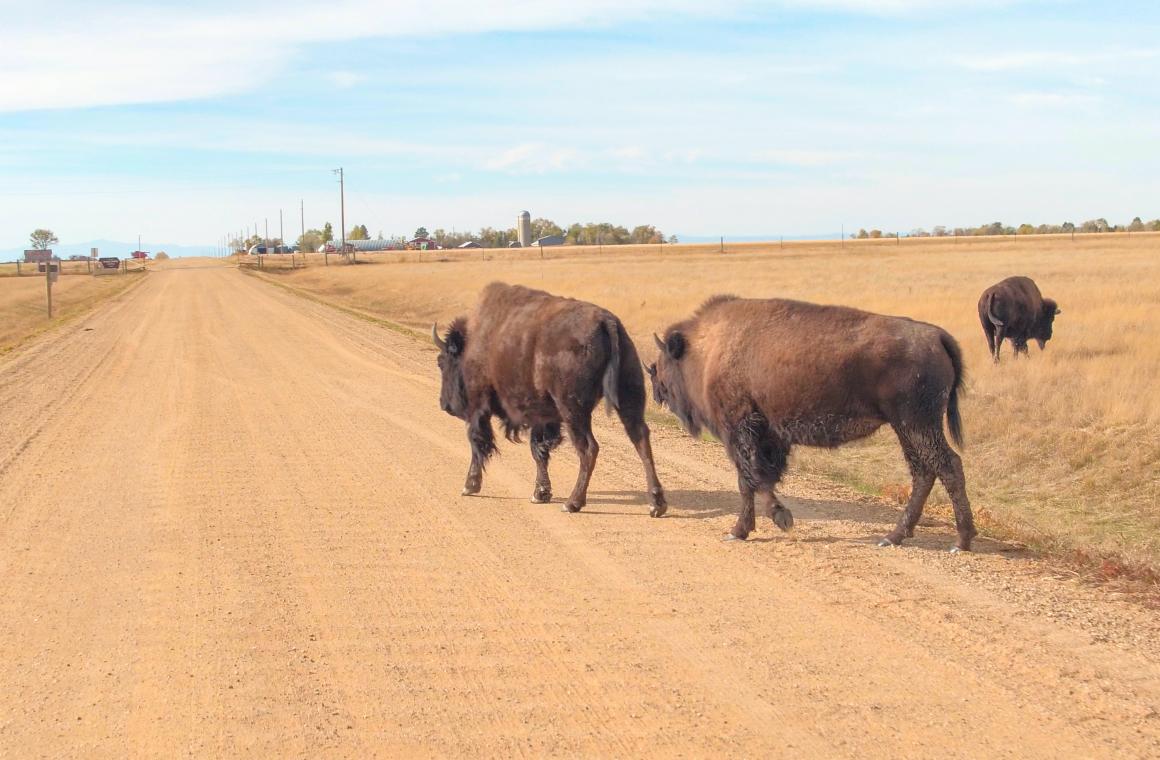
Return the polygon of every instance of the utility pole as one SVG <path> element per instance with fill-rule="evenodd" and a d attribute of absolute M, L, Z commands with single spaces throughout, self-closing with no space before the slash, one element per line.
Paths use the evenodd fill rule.
<path fill-rule="evenodd" d="M 280 241 L 280 245 L 284 247 L 285 246 L 285 242 L 283 226 L 283 213 L 280 207 L 279 214 L 279 225 Z"/>
<path fill-rule="evenodd" d="M 265 253 L 269 255 L 269 247 L 268 224 L 268 218 L 264 218 L 264 231 L 263 246 L 265 249 Z"/>
<path fill-rule="evenodd" d="M 340 216 L 341 250 L 344 255 L 346 254 L 345 227 L 345 211 L 344 188 L 344 172 L 342 166 L 332 171 L 338 175 L 340 184 Z"/>

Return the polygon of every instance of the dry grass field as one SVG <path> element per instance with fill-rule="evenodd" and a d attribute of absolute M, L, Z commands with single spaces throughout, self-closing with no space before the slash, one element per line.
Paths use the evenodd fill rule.
<path fill-rule="evenodd" d="M 37 276 L 30 277 L 0 276 L 0 355 L 26 339 L 50 327 L 86 311 L 101 301 L 118 293 L 139 280 L 138 274 L 96 277 L 85 275 L 61 276 L 53 287 L 54 314 L 51 321 L 47 318 L 45 284 L 43 277 Z"/>
<path fill-rule="evenodd" d="M 307 268 L 281 270 L 274 261 L 266 269 L 269 278 L 348 308 L 424 330 L 436 319 L 442 324 L 469 307 L 480 287 L 493 279 L 520 283 L 600 303 L 621 316 L 646 360 L 656 355 L 650 334 L 685 316 L 710 294 L 728 292 L 751 297 L 784 297 L 841 304 L 928 321 L 945 327 L 960 340 L 967 361 L 968 393 L 963 405 L 967 440 L 964 455 L 970 496 L 985 531 L 1084 560 L 1106 575 L 1154 571 L 1160 563 L 1160 241 L 1156 235 L 902 241 L 730 245 L 722 255 L 714 246 L 646 246 L 611 249 L 553 249 L 541 261 L 538 251 L 455 251 L 417 252 L 359 255 L 367 266 L 344 266 L 334 255 L 328 268 L 312 255 Z M 1061 305 L 1054 338 L 1043 353 L 1033 345 L 1030 359 L 1014 361 L 1008 343 L 1001 366 L 992 366 L 976 313 L 977 297 L 986 286 L 1015 273 L 1030 276 Z M 887 498 L 904 500 L 910 479 L 892 433 L 886 428 L 867 441 L 835 451 L 797 449 L 792 467 L 823 474 Z M 936 513 L 946 501 L 946 494 L 937 489 L 931 500 Z M 672 419 L 655 409 L 652 419 Z"/>

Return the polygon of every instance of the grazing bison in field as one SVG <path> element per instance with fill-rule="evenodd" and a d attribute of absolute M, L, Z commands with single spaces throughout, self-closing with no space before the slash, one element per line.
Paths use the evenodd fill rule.
<path fill-rule="evenodd" d="M 1054 317 L 1062 312 L 1054 300 L 1043 298 L 1035 282 L 1028 277 L 1016 276 L 1006 279 L 986 289 L 978 301 L 978 313 L 994 362 L 999 362 L 1001 344 L 1005 338 L 1011 340 L 1016 359 L 1020 353 L 1028 354 L 1027 341 L 1035 339 L 1041 350 L 1045 349 L 1046 342 L 1052 338 Z"/>
<path fill-rule="evenodd" d="M 529 429 L 531 453 L 538 467 L 532 502 L 545 503 L 552 499 L 548 467 L 550 453 L 559 443 L 565 427 L 580 458 L 579 476 L 563 510 L 577 513 L 583 506 L 599 448 L 591 430 L 591 413 L 601 397 L 616 410 L 644 466 L 653 517 L 661 517 L 666 511 L 665 497 L 655 471 L 648 428 L 644 421 L 645 393 L 642 366 L 634 345 L 617 317 L 595 305 L 520 286 L 493 283 L 484 288 L 471 315 L 456 319 L 442 339 L 433 325 L 432 337 L 440 352 L 438 363 L 442 373 L 441 406 L 445 412 L 466 421 L 472 457 L 462 494 L 475 494 L 481 490 L 484 465 L 496 449 L 490 417 L 499 417 L 507 439 L 518 443 L 521 430 Z"/>
<path fill-rule="evenodd" d="M 670 408 L 693 436 L 705 428 L 723 442 L 737 470 L 743 508 L 727 538 L 745 539 L 756 526 L 754 498 L 760 492 L 773 509 L 771 517 L 785 531 L 794 521 L 774 493 L 794 443 L 831 448 L 869 435 L 886 423 L 895 430 L 912 474 L 913 488 L 903 516 L 880 545 L 897 545 L 912 535 L 936 477 L 941 479 L 952 499 L 958 532 L 957 550 L 969 550 L 975 531 L 961 461 L 942 432 L 944 413 L 953 439 L 962 444 L 958 399 L 963 373 L 960 350 L 955 340 L 941 328 L 904 318 L 883 316 L 838 306 L 826 306 L 781 299 L 755 300 L 720 295 L 707 301 L 692 318 L 671 326 L 657 343 L 661 355 L 649 369 L 656 401 Z"/>

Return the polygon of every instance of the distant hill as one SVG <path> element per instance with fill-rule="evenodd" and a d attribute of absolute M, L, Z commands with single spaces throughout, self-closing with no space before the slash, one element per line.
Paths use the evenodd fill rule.
<path fill-rule="evenodd" d="M 105 240 L 95 240 L 84 242 L 59 244 L 52 246 L 54 254 L 66 259 L 73 255 L 88 255 L 93 247 L 97 247 L 99 256 L 115 256 L 123 258 L 138 248 L 136 242 L 129 242 Z M 171 257 L 204 256 L 215 254 L 215 249 L 211 246 L 190 246 L 142 241 L 142 249 L 152 253 L 163 250 Z M 13 261 L 23 257 L 24 247 L 16 248 L 0 249 L 0 261 Z"/>

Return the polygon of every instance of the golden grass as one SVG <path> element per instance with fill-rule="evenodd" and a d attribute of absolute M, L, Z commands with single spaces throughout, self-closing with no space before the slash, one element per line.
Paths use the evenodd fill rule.
<path fill-rule="evenodd" d="M 101 301 L 122 291 L 130 285 L 140 280 L 140 276 L 130 275 L 95 276 L 61 276 L 53 286 L 54 315 L 51 321 L 47 318 L 44 276 L 24 277 L 0 277 L 0 354 L 5 353 L 25 340 L 48 328 L 69 320 L 83 313 Z"/>
<path fill-rule="evenodd" d="M 309 257 L 310 268 L 279 272 L 279 281 L 347 307 L 424 329 L 437 319 L 442 325 L 469 307 L 481 286 L 494 279 L 521 283 L 599 303 L 620 315 L 647 361 L 656 354 L 650 334 L 689 314 L 705 297 L 725 291 L 752 297 L 790 297 L 912 317 L 943 326 L 961 341 L 968 369 L 968 394 L 962 403 L 968 444 L 963 453 L 972 500 L 986 530 L 1051 549 L 1116 559 L 1131 567 L 1160 568 L 1160 234 L 1068 236 L 855 242 L 728 245 L 723 255 L 714 246 L 648 246 L 596 249 L 551 249 L 542 262 L 537 251 L 445 251 L 418 253 L 359 254 L 378 266 L 321 266 L 321 257 Z M 976 312 L 977 297 L 986 286 L 1013 274 L 1031 275 L 1061 307 L 1054 338 L 1043 353 L 1032 345 L 1030 360 L 1014 361 L 1008 343 L 1001 366 L 992 366 Z M 832 452 L 799 448 L 793 467 L 836 477 L 897 502 L 910 480 L 893 434 L 887 428 L 866 441 Z"/>

